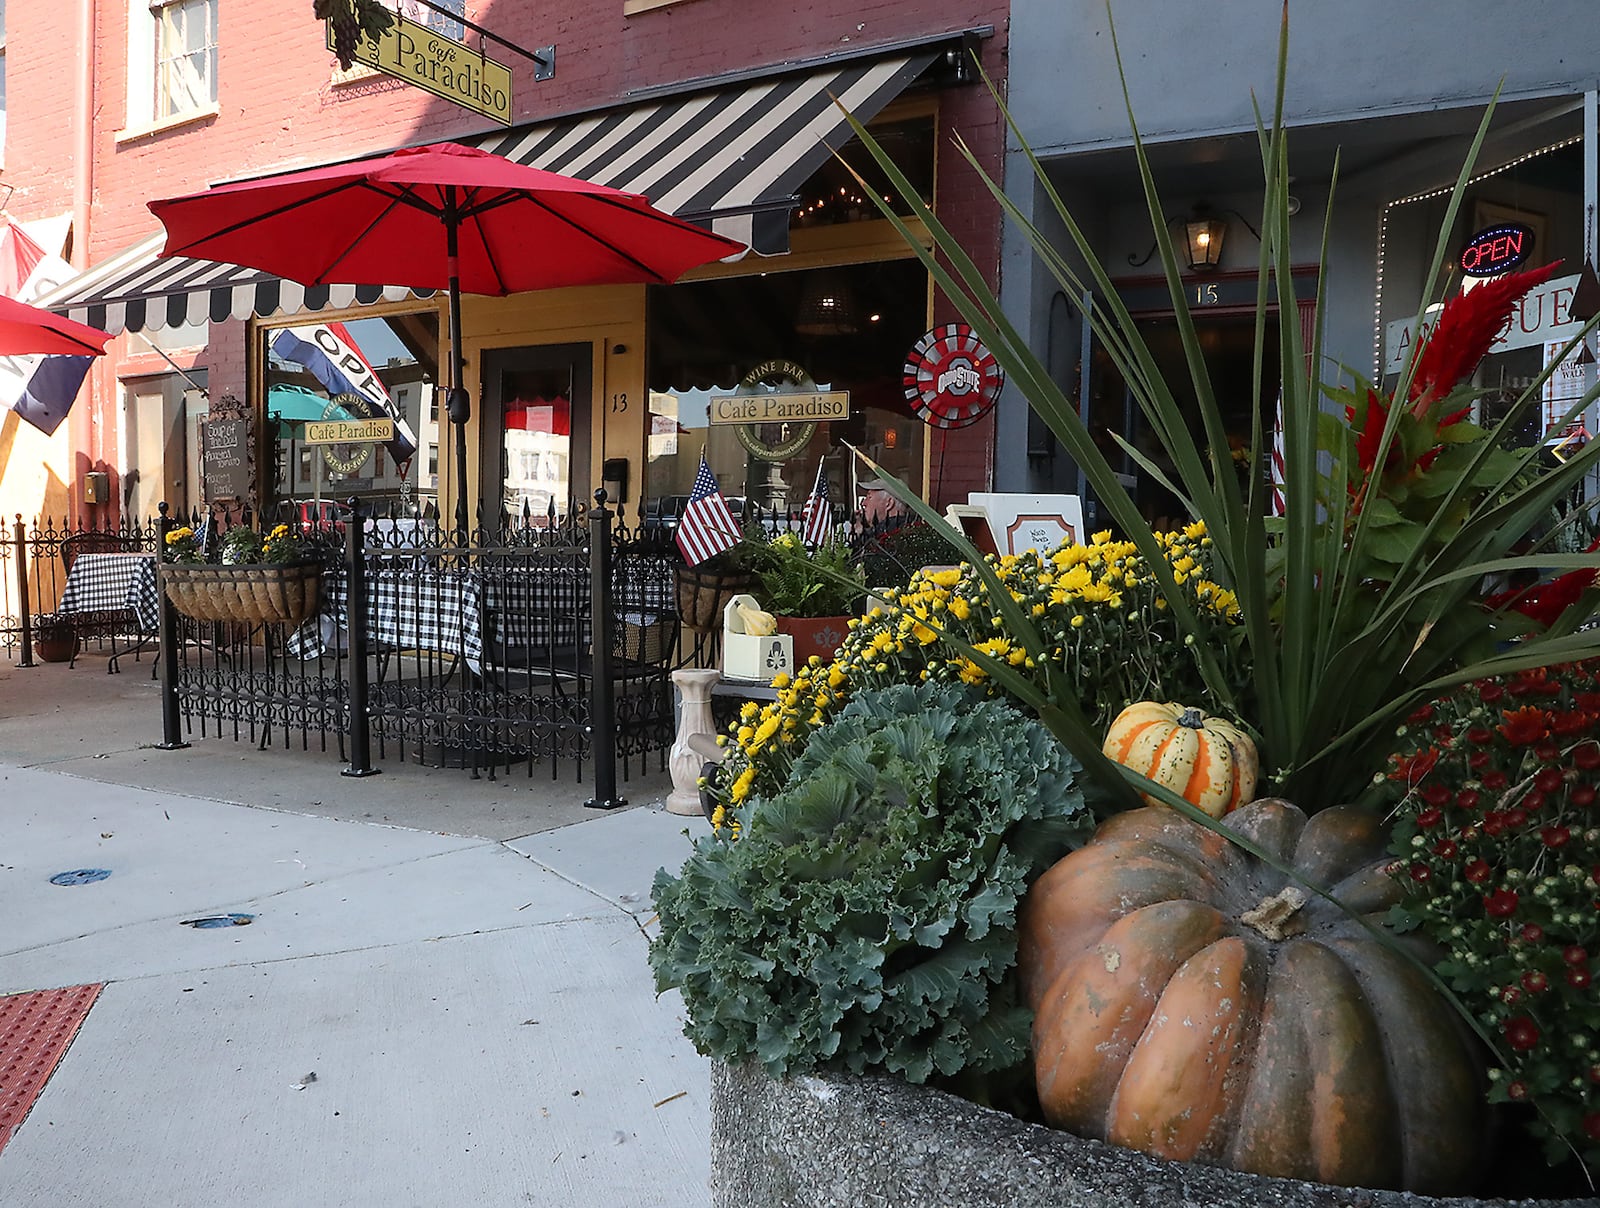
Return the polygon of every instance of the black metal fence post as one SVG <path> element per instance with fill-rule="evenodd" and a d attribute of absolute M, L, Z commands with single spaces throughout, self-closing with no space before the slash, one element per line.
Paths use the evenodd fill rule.
<path fill-rule="evenodd" d="M 164 576 L 161 570 L 167 545 L 167 536 L 174 526 L 167 503 L 163 501 L 158 506 L 157 576 L 163 741 L 157 747 L 168 751 L 189 747 L 182 737 L 178 693 L 179 663 L 177 614 L 165 592 Z"/>
<path fill-rule="evenodd" d="M 35 666 L 33 659 L 27 559 L 28 547 L 23 519 L 20 513 L 16 515 L 14 528 L 21 631 L 22 657 L 18 667 L 31 668 Z"/>
<path fill-rule="evenodd" d="M 378 774 L 382 771 L 371 766 L 370 743 L 370 696 L 367 670 L 368 656 L 368 605 L 364 548 L 364 523 L 359 499 L 352 497 L 349 501 L 349 516 L 346 532 L 346 614 L 349 636 L 349 667 L 350 765 L 340 775 L 347 777 L 365 777 Z"/>
<path fill-rule="evenodd" d="M 602 488 L 593 494 L 597 505 L 588 514 L 590 534 L 592 677 L 591 681 L 589 738 L 594 780 L 594 796 L 585 802 L 586 808 L 611 809 L 626 806 L 627 800 L 617 796 L 616 753 L 615 686 L 613 675 L 613 620 L 611 572 L 611 512 L 605 507 L 606 492 Z"/>

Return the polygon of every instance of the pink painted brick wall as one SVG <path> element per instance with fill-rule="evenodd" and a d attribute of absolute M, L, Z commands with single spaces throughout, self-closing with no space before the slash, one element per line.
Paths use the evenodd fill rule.
<path fill-rule="evenodd" d="M 92 215 L 88 239 L 90 261 L 98 261 L 159 230 L 146 201 L 202 188 L 215 181 L 340 159 L 403 145 L 486 132 L 489 122 L 388 76 L 340 87 L 331 83 L 334 61 L 305 0 L 250 0 L 221 5 L 219 40 L 219 112 L 212 118 L 133 139 L 117 139 L 126 124 L 127 4 L 95 4 Z M 741 0 L 692 0 L 628 18 L 620 0 L 568 0 L 556 7 L 522 0 L 469 4 L 469 17 L 530 49 L 557 44 L 556 78 L 535 84 L 530 63 L 504 48 L 488 48 L 516 72 L 515 120 L 526 123 L 624 100 L 633 90 L 986 25 L 996 28 L 982 51 L 985 69 L 1004 82 L 1006 5 L 978 0 L 932 6 L 910 0 L 814 0 L 800 11 Z M 72 94 L 84 55 L 75 41 L 76 0 L 52 6 L 15 4 L 9 16 L 7 63 L 10 121 L 0 182 L 15 188 L 8 210 L 14 217 L 33 218 L 69 209 L 73 194 Z M 999 211 L 959 156 L 942 147 L 937 192 L 940 210 L 978 264 L 997 264 Z M 995 174 L 1002 159 L 1003 129 L 981 84 L 946 92 L 942 139 L 958 130 Z M 987 423 L 964 433 L 945 452 L 941 497 L 957 498 L 989 484 L 993 429 Z M 74 447 L 82 468 L 113 461 L 111 416 L 92 426 L 74 413 Z M 229 346 L 209 350 L 213 395 L 243 392 L 243 341 L 229 336 Z M 103 413 L 115 396 L 114 362 L 92 374 L 92 408 Z M 955 318 L 941 301 L 936 321 Z"/>

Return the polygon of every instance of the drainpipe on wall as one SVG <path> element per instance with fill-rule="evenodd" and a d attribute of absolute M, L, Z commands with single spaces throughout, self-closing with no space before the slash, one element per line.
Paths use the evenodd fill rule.
<path fill-rule="evenodd" d="M 97 56 L 94 0 L 77 0 L 76 40 L 81 49 L 73 99 L 73 144 L 74 172 L 72 210 L 72 265 L 79 270 L 88 267 L 91 207 L 93 195 L 94 153 L 93 126 L 93 96 Z M 98 360 L 88 377 L 88 399 L 81 399 L 69 415 L 69 480 L 66 484 L 72 513 L 82 507 L 75 485 L 95 463 L 95 416 L 99 399 L 104 396 L 105 358 Z"/>
<path fill-rule="evenodd" d="M 1600 203 L 1600 93 L 1593 89 L 1586 91 L 1583 103 L 1584 238 L 1584 251 L 1591 265 L 1600 265 Z M 1600 495 L 1600 467 L 1588 474 L 1585 486 L 1585 498 L 1593 503 Z M 1590 434 L 1600 433 L 1600 403 L 1591 404 L 1584 418 Z M 1583 384 L 1586 391 L 1594 385 L 1595 365 L 1586 366 Z M 1595 336 L 1586 337 L 1586 343 L 1592 347 Z"/>

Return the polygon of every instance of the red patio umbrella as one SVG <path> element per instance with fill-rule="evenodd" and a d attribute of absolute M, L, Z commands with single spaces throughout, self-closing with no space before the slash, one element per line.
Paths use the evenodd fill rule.
<path fill-rule="evenodd" d="M 163 254 L 192 256 L 254 267 L 304 284 L 393 285 L 449 289 L 452 375 L 446 410 L 458 429 L 470 416 L 470 403 L 462 386 L 459 291 L 493 295 L 586 284 L 669 283 L 694 267 L 743 251 L 745 246 L 652 208 L 644 197 L 526 166 L 458 143 L 442 143 L 397 151 L 377 158 L 218 186 L 204 192 L 148 203 L 169 234 Z M 457 462 L 460 484 L 465 484 L 465 442 L 457 430 Z M 466 493 L 458 488 L 457 527 L 467 528 Z"/>
<path fill-rule="evenodd" d="M 53 355 L 102 356 L 111 334 L 92 327 L 51 313 L 4 296 L 0 296 L 0 355 Z"/>

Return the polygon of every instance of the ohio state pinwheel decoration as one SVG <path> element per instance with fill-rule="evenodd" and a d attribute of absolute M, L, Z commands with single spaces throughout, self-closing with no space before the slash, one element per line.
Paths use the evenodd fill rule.
<path fill-rule="evenodd" d="M 1004 372 L 968 325 L 956 322 L 930 330 L 915 344 L 902 368 L 905 396 L 923 422 L 939 429 L 960 429 L 976 423 L 994 407 L 1004 383 Z"/>

